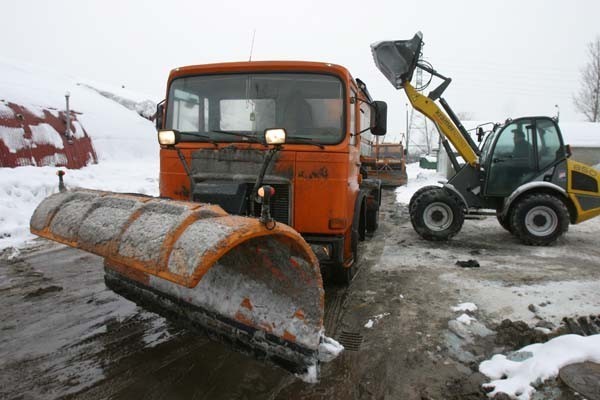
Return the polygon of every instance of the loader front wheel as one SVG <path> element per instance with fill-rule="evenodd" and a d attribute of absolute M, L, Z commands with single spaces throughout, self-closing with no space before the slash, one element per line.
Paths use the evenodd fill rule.
<path fill-rule="evenodd" d="M 432 185 L 428 185 L 423 187 L 422 187 L 416 191 L 410 199 L 408 209 L 409 209 L 409 213 L 412 213 L 412 211 L 414 204 L 415 200 L 422 194 L 430 190 L 440 189 L 440 187 L 438 186 Z"/>
<path fill-rule="evenodd" d="M 438 241 L 444 241 L 448 240 L 459 232 L 462 227 L 464 220 L 464 210 L 460 200 L 455 195 L 440 187 L 433 187 L 423 192 L 419 196 L 415 196 L 410 212 L 411 222 L 416 232 L 422 237 L 427 240 Z"/>
<path fill-rule="evenodd" d="M 565 204 L 558 197 L 548 194 L 533 194 L 525 197 L 516 204 L 510 220 L 512 231 L 522 242 L 528 245 L 541 246 L 546 246 L 551 244 L 557 240 L 560 236 L 568 230 L 569 224 L 569 213 Z"/>

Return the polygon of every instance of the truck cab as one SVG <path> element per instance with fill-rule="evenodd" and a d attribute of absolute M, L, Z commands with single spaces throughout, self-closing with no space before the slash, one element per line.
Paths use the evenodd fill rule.
<path fill-rule="evenodd" d="M 371 134 L 385 134 L 386 104 L 372 100 L 363 82 L 354 79 L 345 67 L 327 63 L 290 61 L 286 62 L 241 62 L 190 66 L 174 69 L 169 76 L 166 99 L 159 107 L 157 114 L 157 129 L 178 131 L 178 142 L 175 146 L 160 145 L 160 195 L 169 198 L 217 204 L 230 214 L 258 216 L 261 205 L 253 191 L 262 167 L 266 167 L 261 183 L 273 187 L 275 192 L 271 200 L 271 214 L 276 221 L 290 226 L 299 232 L 312 247 L 323 266 L 330 265 L 346 279 L 351 279 L 353 264 L 357 257 L 357 242 L 377 226 L 377 214 L 380 198 L 380 183 L 376 180 L 365 179 L 361 174 L 361 141 L 371 141 Z M 264 132 L 272 128 L 283 128 L 286 132 L 285 143 L 278 147 L 271 162 L 265 165 L 265 157 L 270 147 L 264 142 Z"/>

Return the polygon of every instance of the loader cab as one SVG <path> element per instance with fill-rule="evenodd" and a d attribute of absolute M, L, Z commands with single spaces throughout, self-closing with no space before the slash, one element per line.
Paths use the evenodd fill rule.
<path fill-rule="evenodd" d="M 496 129 L 487 139 L 482 148 L 481 160 L 487 174 L 486 179 L 485 195 L 489 197 L 505 197 L 511 194 L 518 187 L 534 179 L 547 170 L 566 158 L 566 152 L 561 133 L 558 126 L 554 120 L 548 117 L 526 117 L 513 120 L 507 120 L 505 124 Z"/>

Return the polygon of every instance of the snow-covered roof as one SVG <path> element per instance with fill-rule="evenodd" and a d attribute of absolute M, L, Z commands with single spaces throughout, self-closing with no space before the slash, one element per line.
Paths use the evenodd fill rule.
<path fill-rule="evenodd" d="M 600 123 L 584 122 L 560 122 L 559 124 L 563 135 L 563 139 L 566 144 L 569 144 L 574 147 L 600 147 Z"/>

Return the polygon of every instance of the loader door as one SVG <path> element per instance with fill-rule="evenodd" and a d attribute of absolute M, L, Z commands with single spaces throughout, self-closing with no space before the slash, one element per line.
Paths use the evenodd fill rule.
<path fill-rule="evenodd" d="M 533 119 L 522 118 L 506 125 L 497 137 L 490 155 L 487 159 L 487 175 L 485 192 L 487 196 L 502 197 L 508 196 L 515 189 L 533 178 L 537 172 L 537 160 L 534 135 L 535 127 Z"/>

